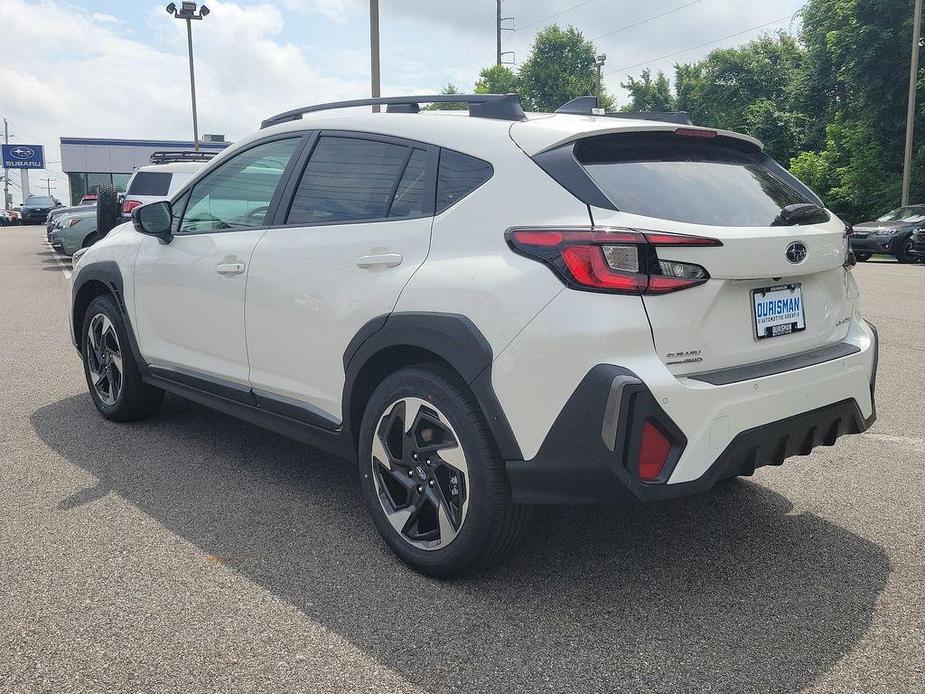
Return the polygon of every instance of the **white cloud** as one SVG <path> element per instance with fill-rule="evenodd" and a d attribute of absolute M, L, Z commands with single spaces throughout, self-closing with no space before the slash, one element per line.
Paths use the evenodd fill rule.
<path fill-rule="evenodd" d="M 91 15 L 91 19 L 96 22 L 100 23 L 104 23 L 117 24 L 122 23 L 123 20 L 108 14 L 95 12 Z"/>
<path fill-rule="evenodd" d="M 281 0 L 282 4 L 285 8 L 294 10 L 305 13 L 316 13 L 330 20 L 340 23 L 344 22 L 351 13 L 358 8 L 359 4 L 353 0 Z"/>

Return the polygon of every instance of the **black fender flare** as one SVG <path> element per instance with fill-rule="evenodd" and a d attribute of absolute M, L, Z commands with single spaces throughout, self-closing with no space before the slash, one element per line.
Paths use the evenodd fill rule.
<path fill-rule="evenodd" d="M 384 350 L 395 347 L 406 346 L 425 350 L 434 354 L 447 363 L 463 378 L 475 396 L 502 456 L 506 460 L 522 460 L 521 451 L 503 409 L 494 392 L 491 380 L 492 348 L 477 326 L 467 317 L 459 314 L 428 312 L 400 312 L 377 317 L 366 323 L 357 333 L 348 345 L 344 354 L 345 382 L 343 398 L 344 425 L 348 427 L 355 384 L 358 376 L 369 361 Z"/>
<path fill-rule="evenodd" d="M 80 333 L 82 326 L 77 324 L 76 303 L 81 294 L 81 289 L 91 282 L 98 282 L 106 286 L 116 301 L 124 322 L 135 361 L 142 373 L 147 375 L 147 362 L 141 355 L 132 323 L 125 303 L 124 286 L 123 276 L 117 262 L 109 260 L 101 260 L 80 265 L 73 277 L 72 302 L 70 309 L 70 319 L 72 326 L 72 335 L 76 349 L 80 349 Z"/>

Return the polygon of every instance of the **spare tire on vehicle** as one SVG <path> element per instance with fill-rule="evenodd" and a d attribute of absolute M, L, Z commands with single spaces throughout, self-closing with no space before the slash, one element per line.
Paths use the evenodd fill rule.
<path fill-rule="evenodd" d="M 97 195 L 96 208 L 97 234 L 99 238 L 103 237 L 112 229 L 121 222 L 121 214 L 118 190 L 113 186 L 104 186 L 99 187 Z"/>

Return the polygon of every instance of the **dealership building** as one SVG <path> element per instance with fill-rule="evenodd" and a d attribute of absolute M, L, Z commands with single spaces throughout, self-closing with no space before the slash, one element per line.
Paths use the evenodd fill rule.
<path fill-rule="evenodd" d="M 150 164 L 150 154 L 160 151 L 189 151 L 194 149 L 193 141 L 157 140 L 142 140 L 98 138 L 62 137 L 60 141 L 61 162 L 62 170 L 69 177 L 70 203 L 75 205 L 85 193 L 95 193 L 99 185 L 113 185 L 122 192 L 128 180 L 136 168 Z M 199 150 L 218 152 L 229 145 L 221 135 L 204 135 Z"/>

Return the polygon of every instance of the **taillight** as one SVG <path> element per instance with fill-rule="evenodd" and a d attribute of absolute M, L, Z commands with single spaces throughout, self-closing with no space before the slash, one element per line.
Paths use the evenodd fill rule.
<path fill-rule="evenodd" d="M 588 291 L 633 294 L 662 294 L 702 284 L 710 278 L 706 269 L 696 264 L 659 258 L 656 249 L 660 247 L 706 247 L 723 245 L 718 239 L 680 234 L 596 227 L 587 229 L 563 229 L 555 228 L 537 229 L 517 228 L 506 231 L 506 239 L 515 252 L 546 264 L 553 269 L 568 286 Z"/>
<path fill-rule="evenodd" d="M 671 451 L 671 442 L 650 420 L 646 420 L 643 427 L 638 462 L 638 473 L 640 480 L 648 482 L 656 481 L 659 477 Z"/>
<path fill-rule="evenodd" d="M 81 221 L 80 219 L 76 218 L 70 218 L 67 223 L 66 228 L 70 228 L 70 227 L 75 225 Z"/>
<path fill-rule="evenodd" d="M 133 209 L 137 208 L 143 204 L 142 202 L 135 200 L 126 200 L 123 204 L 122 209 L 122 213 L 127 215 L 131 213 Z"/>

